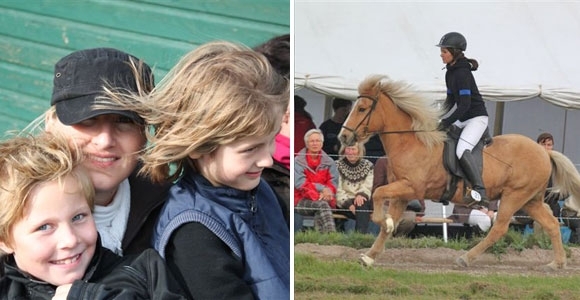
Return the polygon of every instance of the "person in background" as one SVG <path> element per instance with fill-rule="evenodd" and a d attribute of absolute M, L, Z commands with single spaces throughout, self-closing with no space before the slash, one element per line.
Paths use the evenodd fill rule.
<path fill-rule="evenodd" d="M 472 191 L 465 197 L 464 202 L 470 206 L 478 202 L 485 205 L 489 202 L 483 182 L 481 172 L 471 152 L 483 135 L 488 125 L 488 113 L 472 72 L 477 70 L 479 65 L 475 59 L 467 59 L 464 54 L 467 44 L 465 37 L 457 32 L 449 32 L 443 36 L 436 46 L 440 48 L 440 56 L 446 67 L 445 81 L 447 88 L 447 97 L 444 103 L 445 112 L 450 114 L 440 122 L 439 129 L 444 130 L 453 124 L 462 129 L 456 148 L 456 154 L 462 169 L 472 186 Z M 453 106 L 457 108 L 451 112 Z"/>
<path fill-rule="evenodd" d="M 166 197 L 169 185 L 154 184 L 149 180 L 137 174 L 140 168 L 138 154 L 145 146 L 146 142 L 144 121 L 135 112 L 115 109 L 105 106 L 99 109 L 93 107 L 98 97 L 105 97 L 105 88 L 123 92 L 134 92 L 141 91 L 146 94 L 154 88 L 154 78 L 149 66 L 134 56 L 119 50 L 110 48 L 93 48 L 74 52 L 62 58 L 55 64 L 51 105 L 47 112 L 32 125 L 33 129 L 39 127 L 44 121 L 44 130 L 65 135 L 82 149 L 86 157 L 84 164 L 93 182 L 95 190 L 95 202 L 94 217 L 104 246 L 120 255 L 141 253 L 145 249 L 152 247 L 151 240 L 155 224 Z M 132 66 L 136 67 L 135 73 Z"/>
<path fill-rule="evenodd" d="M 338 98 L 332 100 L 333 116 L 322 123 L 318 128 L 323 132 L 324 138 L 324 144 L 322 150 L 329 156 L 336 161 L 338 158 L 338 152 L 340 148 L 340 143 L 338 139 L 338 135 L 342 128 L 342 126 L 349 114 L 352 108 L 353 103 L 350 100 Z"/>
<path fill-rule="evenodd" d="M 274 161 L 272 167 L 263 169 L 262 176 L 274 190 L 281 201 L 280 204 L 284 212 L 286 222 L 290 227 L 290 144 L 290 107 L 289 104 L 282 120 L 280 132 L 276 136 L 276 148 L 273 157 Z M 290 35 L 286 34 L 275 37 L 256 47 L 253 49 L 263 54 L 278 73 L 289 80 L 290 64 Z"/>
<path fill-rule="evenodd" d="M 147 136 L 150 145 L 141 157 L 143 161 L 142 173 L 150 177 L 155 182 L 174 182 L 165 205 L 159 217 L 153 240 L 155 247 L 186 292 L 192 299 L 288 299 L 290 295 L 290 233 L 274 191 L 261 176 L 264 169 L 272 166 L 276 135 L 280 130 L 283 116 L 289 104 L 289 82 L 272 67 L 265 56 L 243 45 L 222 41 L 204 44 L 182 57 L 150 95 L 113 93 L 109 94 L 110 98 L 123 109 L 135 110 L 152 127 Z"/>
<path fill-rule="evenodd" d="M 371 192 L 373 184 L 373 164 L 369 161 L 363 158 L 365 154 L 364 144 L 357 143 L 351 146 L 342 146 L 339 151 L 340 159 L 336 162 L 338 173 L 338 183 L 336 195 L 337 208 L 345 210 L 337 212 L 346 216 L 350 219 L 356 219 L 355 231 L 364 234 L 368 233 L 370 214 L 372 211 L 373 205 L 371 197 Z"/>
<path fill-rule="evenodd" d="M 279 74 L 288 79 L 290 74 L 290 34 L 284 34 L 272 38 L 264 43 L 254 47 L 254 50 L 259 52 L 263 54 L 268 60 L 272 66 Z"/>
<path fill-rule="evenodd" d="M 548 183 L 547 188 L 544 195 L 544 206 L 552 212 L 553 216 L 559 219 L 561 216 L 561 212 L 560 199 L 563 199 L 563 196 L 559 194 L 558 190 L 552 190 L 552 179 L 550 176 Z M 546 151 L 552 151 L 554 146 L 554 140 L 553 135 L 547 132 L 545 132 L 540 134 L 537 138 L 537 143 L 546 149 Z M 523 210 L 519 210 L 514 214 L 520 218 L 527 218 L 531 221 L 530 217 Z M 541 225 L 537 222 L 533 221 L 534 233 L 539 233 L 543 232 Z"/>
<path fill-rule="evenodd" d="M 316 127 L 310 114 L 305 108 L 307 103 L 303 98 L 297 95 L 294 95 L 294 137 L 301 137 L 305 136 L 306 132 L 312 129 L 315 129 Z M 298 155 L 299 152 L 306 146 L 302 138 L 294 138 L 294 156 Z"/>
<path fill-rule="evenodd" d="M 556 191 L 551 190 L 552 184 L 552 179 L 550 178 L 548 182 L 547 189 L 544 195 L 544 205 L 547 209 L 551 210 L 553 215 L 557 218 L 560 218 L 561 214 L 561 208 L 559 202 L 561 195 Z M 530 225 L 534 228 L 534 233 L 538 234 L 543 232 L 541 225 L 533 220 L 531 218 L 522 208 L 514 213 L 514 219 L 513 223 L 521 225 Z M 554 144 L 554 139 L 552 134 L 545 132 L 540 134 L 537 138 L 537 143 L 546 149 L 546 151 L 552 151 Z"/>
<path fill-rule="evenodd" d="M 537 137 L 537 143 L 541 145 L 547 150 L 553 150 L 554 144 L 554 139 L 552 135 L 552 134 L 546 132 L 541 134 Z"/>
<path fill-rule="evenodd" d="M 418 212 L 424 211 L 424 205 L 420 201 L 415 199 L 408 203 L 407 208 L 403 214 L 400 222 L 392 236 L 399 237 L 405 236 L 412 232 L 416 224 L 415 220 Z M 377 159 L 374 167 L 373 176 L 372 194 L 374 195 L 376 189 L 381 186 L 389 184 L 389 174 L 388 157 L 384 156 Z M 384 212 L 388 211 L 388 200 L 385 203 Z"/>
<path fill-rule="evenodd" d="M 3 262 L 5 276 L 0 278 L 0 299 L 52 299 L 186 299 L 175 281 L 167 270 L 164 262 L 154 249 L 146 249 L 139 255 L 118 256 L 106 248 L 102 247 L 92 214 L 95 193 L 91 179 L 84 166 L 84 155 L 79 148 L 72 147 L 66 137 L 44 132 L 37 136 L 29 135 L 11 138 L 0 142 L 0 258 Z"/>
<path fill-rule="evenodd" d="M 332 214 L 332 209 L 336 209 L 336 194 L 338 182 L 338 173 L 335 161 L 327 155 L 322 149 L 324 137 L 319 129 L 311 129 L 305 133 L 304 140 L 306 147 L 299 152 L 295 159 L 294 168 L 294 199 L 295 211 L 299 214 L 309 216 L 314 216 L 314 224 L 316 229 L 324 233 L 336 231 L 336 226 Z"/>
<path fill-rule="evenodd" d="M 558 191 L 552 191 L 552 180 L 550 177 L 548 184 L 546 192 L 545 191 L 544 202 L 551 208 L 552 212 L 555 217 L 560 217 L 560 212 L 561 208 L 559 202 L 562 198 Z M 537 143 L 544 147 L 548 151 L 552 151 L 554 146 L 554 139 L 552 134 L 546 132 L 541 134 L 537 138 Z"/>
<path fill-rule="evenodd" d="M 451 218 L 457 223 L 468 224 L 472 226 L 476 226 L 480 232 L 487 232 L 491 228 L 497 209 L 497 200 L 492 200 L 488 206 L 476 206 L 478 205 L 468 207 L 460 205 L 456 205 L 454 206 Z"/>
<path fill-rule="evenodd" d="M 378 159 L 384 156 L 385 156 L 385 152 L 379 134 L 376 134 L 369 138 L 369 139 L 365 144 L 365 150 L 366 154 L 365 158 L 375 164 Z"/>
<path fill-rule="evenodd" d="M 571 195 L 564 200 L 564 204 L 561 213 L 562 220 L 566 226 L 570 227 L 571 233 L 569 242 L 575 244 L 580 244 L 580 207 L 576 203 Z"/>

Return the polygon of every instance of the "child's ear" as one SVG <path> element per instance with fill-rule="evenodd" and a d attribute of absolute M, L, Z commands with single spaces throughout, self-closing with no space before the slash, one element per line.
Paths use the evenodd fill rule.
<path fill-rule="evenodd" d="M 1 249 L 4 253 L 11 254 L 14 252 L 12 248 L 8 246 L 5 242 L 1 241 L 0 242 L 0 251 Z"/>

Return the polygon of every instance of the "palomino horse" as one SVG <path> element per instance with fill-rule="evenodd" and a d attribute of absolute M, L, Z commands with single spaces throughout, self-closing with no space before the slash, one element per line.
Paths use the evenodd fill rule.
<path fill-rule="evenodd" d="M 379 187 L 373 196 L 374 211 L 371 220 L 381 226 L 381 230 L 370 250 L 361 256 L 361 262 L 368 266 L 372 265 L 376 257 L 384 250 L 386 239 L 390 237 L 398 224 L 408 201 L 415 199 L 440 199 L 450 178 L 443 164 L 442 156 L 445 133 L 436 129 L 441 112 L 411 89 L 408 84 L 389 80 L 386 76 L 374 75 L 361 82 L 358 89 L 360 95 L 344 125 L 338 137 L 343 144 L 351 145 L 359 141 L 365 142 L 372 134 L 379 134 L 385 151 L 389 159 L 389 184 Z M 567 195 L 572 194 L 575 199 L 580 199 L 580 175 L 570 160 L 559 152 L 546 150 L 529 138 L 514 133 L 494 137 L 494 142 L 483 150 L 483 179 L 489 198 L 502 200 L 496 221 L 485 238 L 478 244 L 456 260 L 457 265 L 467 267 L 482 253 L 496 242 L 507 232 L 510 219 L 517 210 L 522 208 L 543 227 L 551 239 L 555 259 L 546 266 L 548 270 L 566 268 L 566 260 L 557 219 L 543 205 L 543 199 L 550 175 L 553 182 L 553 189 Z M 462 204 L 463 182 L 460 182 L 452 201 Z M 384 201 L 390 201 L 388 213 L 383 212 Z"/>

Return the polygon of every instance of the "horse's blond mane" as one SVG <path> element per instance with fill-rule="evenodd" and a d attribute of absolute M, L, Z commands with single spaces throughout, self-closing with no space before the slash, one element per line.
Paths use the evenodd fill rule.
<path fill-rule="evenodd" d="M 443 132 L 436 130 L 441 112 L 427 99 L 423 97 L 409 84 L 403 81 L 395 81 L 384 75 L 371 75 L 361 82 L 359 86 L 359 93 L 367 93 L 372 90 L 374 95 L 379 87 L 383 95 L 390 98 L 396 106 L 407 113 L 412 119 L 412 130 L 421 131 L 416 133 L 417 138 L 427 147 L 431 148 L 443 142 L 445 138 L 445 134 Z"/>

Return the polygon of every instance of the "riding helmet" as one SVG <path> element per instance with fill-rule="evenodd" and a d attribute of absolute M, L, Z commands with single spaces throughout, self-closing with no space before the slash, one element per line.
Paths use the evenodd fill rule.
<path fill-rule="evenodd" d="M 449 32 L 442 37 L 439 43 L 439 44 L 436 45 L 437 47 L 452 48 L 458 49 L 462 51 L 466 50 L 467 43 L 465 37 L 461 34 L 457 32 Z"/>

